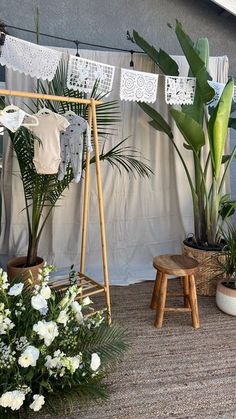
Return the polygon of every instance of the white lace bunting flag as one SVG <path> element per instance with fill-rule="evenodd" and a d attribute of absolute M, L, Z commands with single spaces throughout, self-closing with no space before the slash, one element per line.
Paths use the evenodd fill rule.
<path fill-rule="evenodd" d="M 87 93 L 91 93 L 94 87 L 95 82 L 98 82 L 97 93 L 102 94 L 108 96 L 108 95 L 112 89 L 113 81 L 114 77 L 115 67 L 110 65 L 104 64 L 94 61 L 70 55 L 68 67 L 67 82 L 67 87 L 70 89 L 76 90 Z"/>
<path fill-rule="evenodd" d="M 174 105 L 188 105 L 193 104 L 194 100 L 196 85 L 196 79 L 192 77 L 185 77 L 169 76 L 165 76 L 165 99 L 167 104 Z"/>
<path fill-rule="evenodd" d="M 32 43 L 7 35 L 6 35 L 4 44 L 1 49 L 0 64 L 12 69 L 39 79 L 51 81 L 54 76 L 61 58 L 62 57 L 62 53 L 43 46 Z"/>
<path fill-rule="evenodd" d="M 215 95 L 209 103 L 208 101 L 208 106 L 215 107 L 216 107 L 219 101 L 225 86 L 225 84 L 214 81 L 208 81 L 208 83 L 215 91 Z"/>
<path fill-rule="evenodd" d="M 122 68 L 121 71 L 120 94 L 120 99 L 130 101 L 137 101 L 149 103 L 154 103 L 156 100 L 158 84 L 158 75 L 156 74 L 149 73 L 132 70 Z"/>

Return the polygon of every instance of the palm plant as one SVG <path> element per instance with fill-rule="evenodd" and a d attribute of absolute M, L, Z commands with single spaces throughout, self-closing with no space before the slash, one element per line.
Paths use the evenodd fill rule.
<path fill-rule="evenodd" d="M 26 129 L 22 127 L 14 134 L 9 132 L 13 147 L 18 160 L 24 192 L 25 204 L 25 208 L 27 219 L 29 241 L 28 239 L 27 267 L 32 266 L 36 264 L 39 241 L 47 221 L 54 207 L 62 196 L 65 189 L 68 188 L 73 178 L 73 172 L 69 165 L 67 169 L 66 175 L 62 181 L 57 180 L 57 175 L 41 175 L 36 172 L 33 162 L 34 146 L 35 137 Z M 106 160 L 111 166 L 119 169 L 123 169 L 128 173 L 145 177 L 149 177 L 152 171 L 144 159 L 137 157 L 138 150 L 130 146 L 124 144 L 126 139 L 121 141 L 114 147 L 107 150 L 106 145 L 108 141 L 107 133 L 114 134 L 115 125 L 120 119 L 120 115 L 117 101 L 103 102 L 97 106 L 97 118 L 98 132 L 100 139 L 103 138 L 103 144 L 100 156 L 100 160 Z M 86 97 L 83 93 L 70 90 L 66 87 L 66 64 L 62 62 L 58 69 L 53 81 L 45 84 L 38 82 L 38 92 L 80 98 Z M 63 113 L 70 108 L 77 114 L 87 118 L 88 109 L 87 105 L 76 104 L 65 102 L 56 102 L 39 100 L 32 104 L 38 108 L 45 106 L 57 113 Z M 102 96 L 97 94 L 97 86 L 95 85 L 92 95 L 95 99 L 102 99 Z M 95 158 L 91 157 L 90 164 L 95 163 Z M 85 167 L 85 159 L 82 166 Z"/>
<path fill-rule="evenodd" d="M 205 246 L 216 245 L 219 240 L 219 223 L 221 215 L 225 218 L 234 211 L 235 201 L 230 200 L 228 196 L 223 196 L 223 190 L 225 177 L 236 152 L 236 146 L 230 155 L 224 156 L 224 151 L 228 125 L 234 126 L 235 121 L 230 119 L 233 91 L 233 80 L 229 81 L 225 87 L 223 93 L 217 106 L 208 114 L 208 104 L 213 98 L 215 93 L 208 81 L 212 80 L 207 70 L 209 54 L 209 44 L 206 38 L 199 39 L 195 44 L 184 31 L 181 25 L 177 20 L 175 31 L 177 38 L 189 65 L 189 76 L 196 77 L 196 91 L 193 105 L 184 105 L 180 107 L 169 106 L 169 111 L 184 139 L 183 147 L 192 152 L 194 167 L 194 179 L 183 157 L 183 150 L 177 145 L 170 125 L 156 110 L 147 104 L 139 103 L 139 105 L 150 118 L 149 124 L 158 131 L 164 132 L 172 143 L 181 161 L 187 177 L 191 192 L 194 217 L 194 244 Z M 179 76 L 178 64 L 164 51 L 156 49 L 151 45 L 134 30 L 132 37 L 128 34 L 131 41 L 135 42 L 158 66 L 165 75 Z M 207 158 L 203 158 L 206 151 L 207 151 Z M 224 207 L 221 212 L 221 203 Z"/>

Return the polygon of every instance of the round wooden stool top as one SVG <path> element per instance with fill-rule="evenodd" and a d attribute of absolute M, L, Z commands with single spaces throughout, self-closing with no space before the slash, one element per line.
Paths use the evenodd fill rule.
<path fill-rule="evenodd" d="M 153 262 L 153 267 L 159 271 L 167 274 L 181 276 L 194 275 L 197 271 L 199 267 L 199 263 L 194 259 L 188 256 L 175 254 L 167 254 L 163 255 L 154 257 Z"/>

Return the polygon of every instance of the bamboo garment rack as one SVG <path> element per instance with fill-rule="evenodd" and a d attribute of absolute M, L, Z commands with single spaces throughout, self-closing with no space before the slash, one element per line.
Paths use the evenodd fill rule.
<path fill-rule="evenodd" d="M 81 256 L 80 261 L 80 272 L 77 273 L 77 282 L 82 288 L 81 296 L 85 297 L 105 292 L 105 296 L 106 308 L 108 324 L 111 324 L 111 310 L 108 269 L 107 254 L 104 211 L 101 174 L 99 154 L 98 133 L 97 127 L 96 106 L 103 102 L 93 99 L 85 99 L 59 96 L 23 91 L 0 89 L 0 96 L 10 96 L 57 101 L 73 103 L 85 104 L 89 106 L 88 113 L 88 124 L 93 130 L 94 146 L 95 158 L 96 176 L 98 196 L 99 215 L 100 223 L 100 232 L 101 238 L 104 282 L 103 286 L 98 283 L 84 274 L 85 266 L 86 245 L 88 217 L 88 204 L 90 177 L 90 152 L 86 147 L 86 156 L 85 173 L 83 209 L 82 228 Z M 62 280 L 56 279 L 50 284 L 55 290 L 64 289 L 70 285 L 69 278 L 67 278 Z"/>

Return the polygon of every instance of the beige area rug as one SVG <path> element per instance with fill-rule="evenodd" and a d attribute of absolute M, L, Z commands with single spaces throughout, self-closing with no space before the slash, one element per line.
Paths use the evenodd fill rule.
<path fill-rule="evenodd" d="M 107 381 L 110 391 L 110 400 L 101 404 L 93 403 L 89 405 L 74 405 L 71 413 L 63 414 L 60 418 L 71 419 L 163 419 L 167 418 L 222 419 L 236 419 L 236 319 L 220 312 L 215 305 L 215 299 L 211 297 L 199 297 L 199 304 L 201 320 L 201 330 L 194 330 L 191 325 L 191 316 L 187 313 L 168 313 L 165 318 L 164 327 L 160 330 L 153 328 L 154 312 L 149 307 L 152 290 L 153 282 L 145 282 L 124 287 L 111 287 L 113 318 L 127 328 L 131 345 L 131 349 L 116 371 L 110 374 Z M 53 418 L 49 415 L 38 416 L 36 418 Z M 173 299 L 168 303 L 173 305 Z M 182 302 L 178 299 L 175 303 Z"/>

